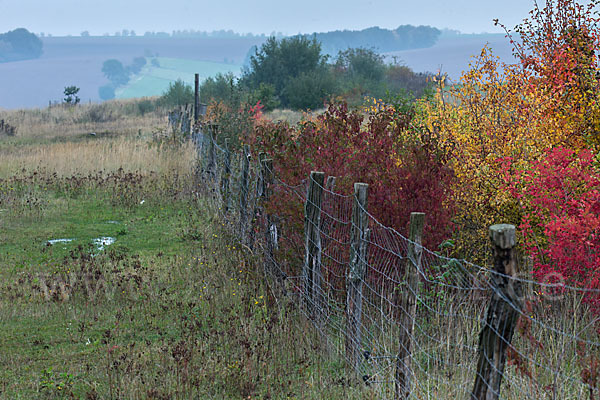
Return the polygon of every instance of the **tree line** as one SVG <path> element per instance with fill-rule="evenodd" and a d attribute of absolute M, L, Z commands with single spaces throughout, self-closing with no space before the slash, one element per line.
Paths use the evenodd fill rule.
<path fill-rule="evenodd" d="M 393 97 L 399 93 L 416 97 L 421 96 L 427 88 L 430 74 L 414 72 L 409 68 L 396 62 L 387 63 L 383 56 L 372 49 L 361 47 L 339 51 L 335 58 L 323 53 L 321 43 L 314 37 L 296 36 L 279 39 L 271 36 L 250 58 L 249 63 L 239 80 L 231 74 L 220 74 L 205 81 L 201 87 L 201 96 L 203 100 L 229 101 L 234 93 L 236 98 L 242 98 L 251 103 L 260 102 L 266 111 L 276 108 L 307 109 L 322 108 L 325 101 L 333 97 L 340 96 L 352 103 L 361 103 L 366 95 L 378 98 Z"/>

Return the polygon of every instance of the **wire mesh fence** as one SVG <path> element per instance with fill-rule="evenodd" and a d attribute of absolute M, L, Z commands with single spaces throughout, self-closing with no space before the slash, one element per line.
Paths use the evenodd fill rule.
<path fill-rule="evenodd" d="M 569 399 L 596 398 L 600 381 L 600 343 L 598 339 L 598 315 L 591 306 L 600 294 L 594 290 L 570 286 L 557 276 L 535 280 L 526 262 L 517 263 L 514 246 L 494 250 L 495 267 L 481 266 L 421 247 L 420 232 L 409 238 L 382 224 L 370 213 L 366 193 L 341 194 L 335 191 L 335 178 L 311 174 L 298 185 L 291 185 L 278 179 L 271 161 L 263 154 L 252 154 L 247 146 L 234 154 L 226 143 L 219 142 L 216 126 L 204 126 L 204 133 L 194 134 L 198 155 L 196 173 L 201 195 L 211 200 L 223 223 L 244 246 L 263 256 L 265 275 L 280 296 L 294 300 L 328 345 L 329 351 L 346 361 L 350 371 L 380 398 L 438 399 L 455 398 L 544 399 Z M 278 204 L 282 214 L 273 213 L 272 203 Z M 485 350 L 489 344 L 496 353 Z"/>

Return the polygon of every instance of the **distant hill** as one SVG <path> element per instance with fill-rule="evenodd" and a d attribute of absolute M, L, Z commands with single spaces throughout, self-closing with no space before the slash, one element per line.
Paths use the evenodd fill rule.
<path fill-rule="evenodd" d="M 322 52 L 333 56 L 337 55 L 339 51 L 343 51 L 348 49 L 361 47 L 366 48 L 372 48 L 381 53 L 413 49 L 425 48 L 433 46 L 437 41 L 442 32 L 436 28 L 428 26 L 422 26 L 402 25 L 393 30 L 384 29 L 377 27 L 373 27 L 361 30 L 341 30 L 303 35 L 310 38 L 315 37 L 322 44 Z"/>
<path fill-rule="evenodd" d="M 99 101 L 98 88 L 109 83 L 101 71 L 104 61 L 114 58 L 129 66 L 134 58 L 144 56 L 182 60 L 176 65 L 166 64 L 160 69 L 148 69 L 151 75 L 138 82 L 136 77 L 132 77 L 132 85 L 116 95 L 126 97 L 133 94 L 158 95 L 173 80 L 180 78 L 193 82 L 194 74 L 187 69 L 191 66 L 204 78 L 218 71 L 238 71 L 250 46 L 261 45 L 264 39 L 260 37 L 240 38 L 165 37 L 139 36 L 117 37 L 92 36 L 86 37 L 75 36 L 71 37 L 42 37 L 44 51 L 40 58 L 10 62 L 0 63 L 0 93 L 9 95 L 0 95 L 0 108 L 42 107 L 48 105 L 49 101 L 60 101 L 63 97 L 63 91 L 66 86 L 74 85 L 80 88 L 79 96 L 83 102 Z M 154 92 L 145 92 L 147 87 L 156 88 Z M 194 63 L 200 61 L 206 63 Z"/>
<path fill-rule="evenodd" d="M 448 74 L 452 81 L 458 81 L 464 71 L 469 70 L 469 63 L 474 62 L 476 56 L 481 55 L 481 50 L 485 45 L 493 52 L 494 56 L 498 56 L 502 62 L 509 63 L 517 62 L 513 57 L 511 41 L 502 34 L 464 34 L 453 32 L 444 32 L 434 46 L 428 48 L 393 51 L 383 53 L 387 60 L 399 62 L 418 72 L 428 71 L 435 73 L 440 72 Z"/>
<path fill-rule="evenodd" d="M 36 35 L 23 28 L 19 28 L 0 35 L 0 62 L 7 62 L 40 58 L 43 52 L 43 43 Z"/>

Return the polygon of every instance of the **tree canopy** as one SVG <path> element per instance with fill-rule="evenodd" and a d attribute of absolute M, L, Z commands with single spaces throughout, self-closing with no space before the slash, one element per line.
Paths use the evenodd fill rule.
<path fill-rule="evenodd" d="M 258 90 L 261 84 L 272 86 L 276 97 L 284 107 L 291 106 L 291 94 L 290 85 L 298 86 L 298 80 L 308 82 L 307 77 L 310 76 L 320 82 L 328 72 L 326 63 L 327 57 L 321 54 L 321 44 L 315 39 L 310 39 L 300 36 L 278 40 L 274 37 L 270 37 L 250 58 L 250 66 L 243 78 L 243 83 L 253 90 Z M 313 107 L 322 106 L 323 96 L 318 96 L 306 106 Z M 325 87 L 319 87 L 319 92 L 324 95 L 328 94 Z"/>
<path fill-rule="evenodd" d="M 6 62 L 15 61 L 38 58 L 43 54 L 43 43 L 36 35 L 23 28 L 19 28 L 0 35 L 0 62 Z"/>

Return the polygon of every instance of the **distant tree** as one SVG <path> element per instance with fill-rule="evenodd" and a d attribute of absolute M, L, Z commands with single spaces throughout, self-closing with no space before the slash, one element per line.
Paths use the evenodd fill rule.
<path fill-rule="evenodd" d="M 103 100 L 110 100 L 115 98 L 115 91 L 114 87 L 110 84 L 102 86 L 98 89 L 99 97 Z"/>
<path fill-rule="evenodd" d="M 135 37 L 136 36 L 136 32 L 133 30 L 130 31 L 130 36 Z"/>
<path fill-rule="evenodd" d="M 252 94 L 252 103 L 260 102 L 263 107 L 263 111 L 270 111 L 280 106 L 280 101 L 277 95 L 276 95 L 274 86 L 270 84 L 266 83 L 261 83 L 258 89 L 254 90 Z"/>
<path fill-rule="evenodd" d="M 38 58 L 40 57 L 43 51 L 43 43 L 36 35 L 23 28 L 19 28 L 0 35 L 0 62 L 4 62 Z"/>
<path fill-rule="evenodd" d="M 89 31 L 86 30 L 86 31 L 81 32 L 80 36 L 83 37 L 89 37 L 90 35 Z"/>
<path fill-rule="evenodd" d="M 228 103 L 238 89 L 235 76 L 231 73 L 223 74 L 219 73 L 214 77 L 209 77 L 200 85 L 200 97 L 205 102 L 213 100 Z"/>
<path fill-rule="evenodd" d="M 68 86 L 64 88 L 64 92 L 63 92 L 65 97 L 63 100 L 66 104 L 73 105 L 79 104 L 80 100 L 80 99 L 77 95 L 80 90 L 81 89 L 75 86 Z"/>
<path fill-rule="evenodd" d="M 375 47 L 381 52 L 387 52 L 417 48 L 424 48 L 433 46 L 441 34 L 441 31 L 436 28 L 424 26 L 403 25 L 394 30 L 383 29 L 378 27 L 372 27 L 357 31 L 343 30 L 345 31 L 333 31 L 313 34 L 322 45 L 322 49 L 325 54 L 334 55 L 349 48 L 368 48 Z"/>
<path fill-rule="evenodd" d="M 383 57 L 374 50 L 373 49 L 359 48 L 352 48 L 344 51 L 340 51 L 335 64 L 336 68 L 346 73 L 352 79 L 364 79 L 372 81 L 381 81 L 384 76 L 386 68 Z"/>
<path fill-rule="evenodd" d="M 129 67 L 129 69 L 132 73 L 137 74 L 139 73 L 146 64 L 147 63 L 145 57 L 137 57 L 135 58 L 134 58 L 132 63 Z"/>
<path fill-rule="evenodd" d="M 160 63 L 158 59 L 156 58 L 152 58 L 151 63 L 152 66 L 158 68 L 160 67 Z"/>
<path fill-rule="evenodd" d="M 194 99 L 194 91 L 191 85 L 186 84 L 183 80 L 179 79 L 178 80 L 169 84 L 169 88 L 164 92 L 160 99 L 161 104 L 165 106 L 180 106 L 193 103 Z"/>
<path fill-rule="evenodd" d="M 313 109 L 322 108 L 326 99 L 335 89 L 335 83 L 331 75 L 327 69 L 323 68 L 302 73 L 298 76 L 291 79 L 286 86 L 284 94 L 287 101 L 287 106 L 293 109 Z"/>
<path fill-rule="evenodd" d="M 108 59 L 103 64 L 102 71 L 115 87 L 127 84 L 129 80 L 129 73 L 127 69 L 123 65 L 121 62 L 115 59 Z"/>
<path fill-rule="evenodd" d="M 321 81 L 325 79 L 327 71 L 326 64 L 327 58 L 321 54 L 320 44 L 314 39 L 309 39 L 303 36 L 299 36 L 278 40 L 272 36 L 250 58 L 250 65 L 243 78 L 243 83 L 251 90 L 256 90 L 260 88 L 261 83 L 270 85 L 275 89 L 275 94 L 281 102 L 281 106 L 290 106 L 289 97 L 291 90 L 287 89 L 288 84 L 301 76 L 310 76 Z M 320 93 L 326 95 L 328 93 Z"/>
<path fill-rule="evenodd" d="M 125 37 L 129 36 L 129 30 L 125 29 L 123 29 L 122 32 L 122 36 Z"/>

